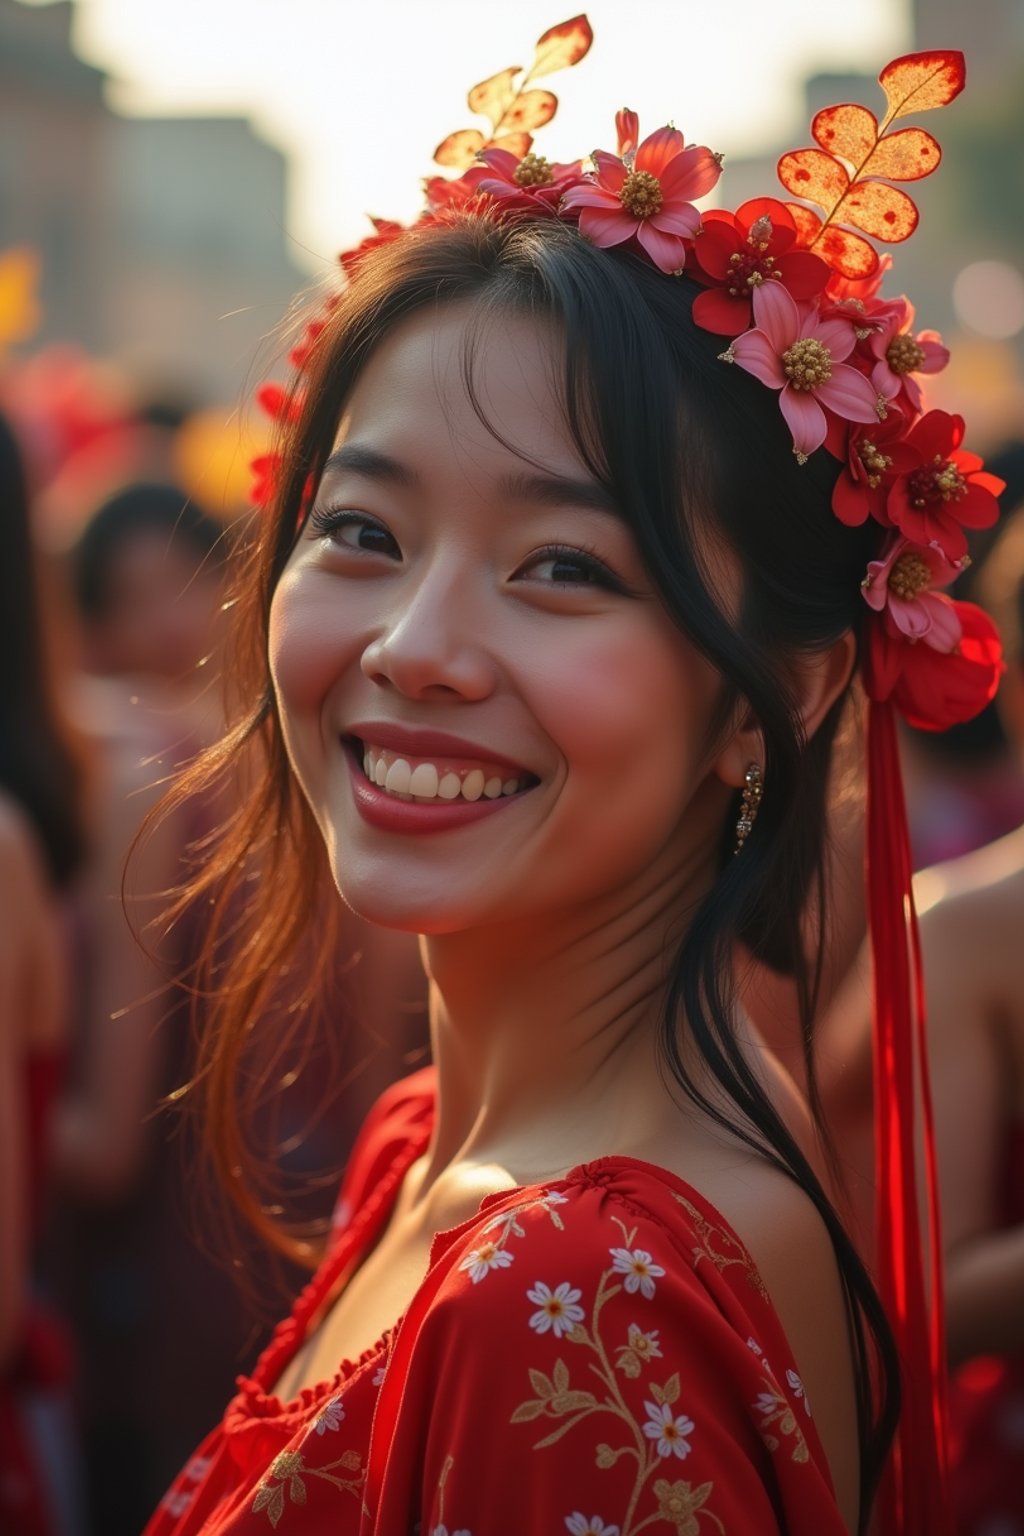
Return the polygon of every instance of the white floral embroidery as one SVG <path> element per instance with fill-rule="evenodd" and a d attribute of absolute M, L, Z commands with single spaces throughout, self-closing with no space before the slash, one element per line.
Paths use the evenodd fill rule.
<path fill-rule="evenodd" d="M 539 1202 L 542 1207 L 550 1210 L 553 1206 L 569 1204 L 568 1197 L 557 1191 L 546 1191 Z"/>
<path fill-rule="evenodd" d="M 694 1432 L 696 1424 L 685 1414 L 674 1415 L 672 1406 L 667 1403 L 656 1404 L 648 1401 L 644 1405 L 649 1418 L 643 1427 L 645 1437 L 657 1441 L 658 1455 L 663 1458 L 675 1456 L 682 1460 L 691 1452 L 691 1446 L 686 1437 Z"/>
<path fill-rule="evenodd" d="M 655 1293 L 655 1277 L 665 1276 L 664 1268 L 653 1262 L 651 1254 L 645 1250 L 637 1249 L 615 1248 L 609 1250 L 612 1257 L 614 1272 L 625 1275 L 624 1287 L 627 1293 L 635 1293 L 638 1289 L 645 1299 L 651 1299 Z"/>
<path fill-rule="evenodd" d="M 786 1372 L 786 1380 L 794 1396 L 803 1400 L 807 1414 L 811 1417 L 811 1409 L 804 1385 L 797 1372 L 790 1368 Z"/>
<path fill-rule="evenodd" d="M 161 1503 L 161 1507 L 167 1510 L 170 1515 L 176 1518 L 184 1514 L 193 1500 L 193 1493 L 171 1490 L 165 1496 Z"/>
<path fill-rule="evenodd" d="M 761 1392 L 754 1405 L 754 1411 L 764 1416 L 774 1414 L 779 1405 L 779 1399 L 771 1392 Z"/>
<path fill-rule="evenodd" d="M 471 1281 L 476 1284 L 483 1280 L 491 1270 L 509 1267 L 513 1262 L 513 1254 L 491 1242 L 486 1242 L 470 1252 L 459 1264 L 459 1269 L 469 1273 Z"/>
<path fill-rule="evenodd" d="M 538 1309 L 529 1319 L 529 1326 L 540 1335 L 551 1330 L 556 1338 L 561 1338 L 584 1320 L 584 1309 L 577 1305 L 582 1291 L 570 1287 L 569 1282 L 562 1282 L 552 1291 L 545 1283 L 537 1281 L 533 1289 L 527 1291 L 527 1297 Z"/>
<path fill-rule="evenodd" d="M 761 1348 L 752 1337 L 747 1342 L 748 1346 L 756 1356 L 760 1357 L 764 1371 L 769 1376 L 773 1375 L 770 1365 Z"/>
<path fill-rule="evenodd" d="M 384 1381 L 386 1366 L 382 1363 L 377 1369 L 372 1379 L 371 1385 L 379 1388 Z"/>
<path fill-rule="evenodd" d="M 619 1536 L 619 1525 L 606 1525 L 600 1517 L 595 1515 L 588 1520 L 578 1511 L 565 1518 L 565 1526 L 572 1536 Z"/>
<path fill-rule="evenodd" d="M 449 1536 L 447 1526 L 443 1524 L 438 1524 L 431 1533 L 431 1536 Z M 472 1536 L 471 1532 L 465 1529 L 460 1529 L 452 1532 L 450 1536 Z"/>
<path fill-rule="evenodd" d="M 338 1202 L 332 1214 L 331 1223 L 333 1230 L 337 1232 L 349 1225 L 353 1212 L 351 1202 L 344 1198 Z"/>
<path fill-rule="evenodd" d="M 187 1463 L 183 1474 L 186 1479 L 193 1482 L 199 1482 L 204 1478 L 212 1463 L 211 1458 L 198 1456 L 193 1458 Z"/>
<path fill-rule="evenodd" d="M 632 1322 L 628 1329 L 628 1345 L 637 1355 L 640 1359 L 645 1361 L 656 1358 L 663 1358 L 658 1339 L 659 1330 L 653 1329 L 645 1332 Z"/>
<path fill-rule="evenodd" d="M 314 1422 L 313 1427 L 316 1433 L 322 1437 L 327 1431 L 337 1431 L 345 1417 L 345 1409 L 339 1398 L 333 1398 L 327 1402 Z"/>

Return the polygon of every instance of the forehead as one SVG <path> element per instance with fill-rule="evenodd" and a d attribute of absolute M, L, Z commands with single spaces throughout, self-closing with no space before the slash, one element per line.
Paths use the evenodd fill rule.
<path fill-rule="evenodd" d="M 563 470 L 582 468 L 580 453 L 566 425 L 561 383 L 564 367 L 563 345 L 555 323 L 545 318 L 499 313 L 482 316 L 469 305 L 454 305 L 448 308 L 414 315 L 397 326 L 373 352 L 351 392 L 338 427 L 334 446 L 354 441 L 399 455 L 448 459 L 454 454 L 459 463 L 497 470 L 513 458 L 523 458 Z"/>

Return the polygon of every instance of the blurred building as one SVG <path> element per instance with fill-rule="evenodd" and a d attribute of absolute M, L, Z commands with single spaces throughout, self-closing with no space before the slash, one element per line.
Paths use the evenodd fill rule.
<path fill-rule="evenodd" d="M 68 340 L 128 364 L 145 387 L 228 401 L 239 397 L 262 339 L 273 328 L 308 275 L 291 258 L 285 233 L 286 160 L 242 118 L 125 118 L 106 105 L 103 73 L 77 58 L 71 46 L 72 5 L 67 0 L 41 8 L 0 0 L 0 246 L 29 243 L 42 255 L 44 327 L 35 341 Z"/>

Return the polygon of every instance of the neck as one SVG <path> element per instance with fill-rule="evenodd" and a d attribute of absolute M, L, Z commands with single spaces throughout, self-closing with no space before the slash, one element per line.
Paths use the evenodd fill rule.
<path fill-rule="evenodd" d="M 523 922 L 426 937 L 422 942 L 430 982 L 433 1049 L 438 1072 L 438 1111 L 422 1187 L 425 1191 L 455 1160 L 497 1163 L 513 1171 L 517 1182 L 556 1176 L 579 1162 L 638 1141 L 661 1105 L 677 1114 L 659 1073 L 656 1045 L 672 964 L 695 908 L 713 878 L 714 851 L 710 840 L 669 873 L 650 870 L 636 886 L 568 912 L 533 915 Z"/>

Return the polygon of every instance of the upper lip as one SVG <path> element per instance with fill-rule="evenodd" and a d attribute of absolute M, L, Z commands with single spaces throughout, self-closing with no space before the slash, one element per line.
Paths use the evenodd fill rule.
<path fill-rule="evenodd" d="M 499 766 L 518 776 L 527 776 L 531 771 L 506 755 L 491 748 L 442 731 L 418 729 L 392 722 L 366 722 L 353 724 L 347 728 L 344 734 L 356 737 L 365 745 L 378 746 L 429 760 L 444 759 L 465 759 Z"/>

